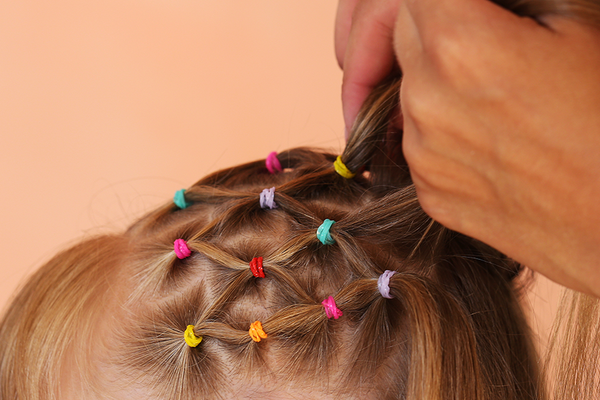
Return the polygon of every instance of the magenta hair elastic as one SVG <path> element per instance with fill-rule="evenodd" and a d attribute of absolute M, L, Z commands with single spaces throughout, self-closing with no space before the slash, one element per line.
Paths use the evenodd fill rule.
<path fill-rule="evenodd" d="M 278 172 L 282 172 L 282 167 L 277 157 L 277 152 L 271 152 L 267 157 L 265 161 L 266 167 L 271 174 L 274 174 Z"/>
<path fill-rule="evenodd" d="M 324 306 L 325 311 L 328 318 L 332 318 L 337 319 L 342 316 L 343 316 L 343 312 L 338 308 L 333 297 L 334 296 L 329 296 L 328 298 L 322 301 L 322 305 Z"/>
<path fill-rule="evenodd" d="M 277 205 L 274 200 L 275 191 L 275 187 L 271 187 L 273 188 L 265 189 L 263 190 L 260 195 L 260 207 L 264 209 L 268 208 L 271 209 L 277 208 Z"/>
<path fill-rule="evenodd" d="M 393 275 L 397 273 L 396 271 L 386 270 L 385 270 L 383 274 L 382 273 L 378 279 L 378 289 L 383 298 L 390 299 L 394 297 L 389 294 L 390 290 L 389 285 L 390 279 Z"/>
<path fill-rule="evenodd" d="M 174 250 L 176 255 L 179 259 L 183 259 L 188 257 L 192 254 L 188 246 L 186 241 L 182 239 L 176 239 L 174 243 Z"/>

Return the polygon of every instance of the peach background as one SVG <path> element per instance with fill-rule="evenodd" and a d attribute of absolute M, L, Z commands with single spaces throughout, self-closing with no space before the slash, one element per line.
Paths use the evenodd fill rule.
<path fill-rule="evenodd" d="M 336 0 L 283 1 L 279 0 L 226 1 L 200 0 L 57 0 L 51 2 L 21 0 L 0 2 L 0 128 L 1 226 L 0 305 L 4 305 L 23 278 L 64 246 L 85 235 L 121 228 L 148 210 L 169 200 L 175 190 L 189 185 L 210 171 L 266 156 L 268 152 L 300 145 L 322 146 L 339 152 L 343 145 L 343 128 L 339 95 L 341 73 L 336 65 L 333 49 L 333 26 Z M 527 301 L 538 313 L 533 325 L 544 338 L 556 303 L 556 287 L 542 280 Z"/>

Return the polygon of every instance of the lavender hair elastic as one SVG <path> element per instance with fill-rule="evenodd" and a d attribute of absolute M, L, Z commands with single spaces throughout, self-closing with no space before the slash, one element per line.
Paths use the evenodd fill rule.
<path fill-rule="evenodd" d="M 378 289 L 383 298 L 389 299 L 393 299 L 389 292 L 390 290 L 389 285 L 390 279 L 393 275 L 397 273 L 396 271 L 386 270 L 385 270 L 383 274 L 382 273 L 378 279 Z"/>
<path fill-rule="evenodd" d="M 277 205 L 274 200 L 275 188 L 276 187 L 271 187 L 273 188 L 263 190 L 260 195 L 260 207 L 264 209 L 268 208 L 271 209 L 277 208 Z"/>

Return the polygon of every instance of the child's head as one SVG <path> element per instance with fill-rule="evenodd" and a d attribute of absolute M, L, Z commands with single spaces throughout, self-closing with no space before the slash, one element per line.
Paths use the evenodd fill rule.
<path fill-rule="evenodd" d="M 363 110 L 355 133 L 341 157 L 349 171 L 330 154 L 303 148 L 281 152 L 278 156 L 216 172 L 176 196 L 176 200 L 145 217 L 121 234 L 103 236 L 84 242 L 58 255 L 35 274 L 13 302 L 0 327 L 1 399 L 102 398 L 210 399 L 214 398 L 319 399 L 514 399 L 535 398 L 538 388 L 535 356 L 513 283 L 521 267 L 483 244 L 437 225 L 421 210 L 400 152 L 391 141 L 386 120 L 396 105 L 398 82 L 377 90 Z"/>

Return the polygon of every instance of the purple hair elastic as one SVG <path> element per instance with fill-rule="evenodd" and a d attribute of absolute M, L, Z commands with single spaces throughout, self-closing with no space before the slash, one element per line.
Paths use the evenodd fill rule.
<path fill-rule="evenodd" d="M 271 152 L 267 157 L 265 161 L 266 167 L 271 174 L 274 174 L 278 172 L 282 172 L 282 167 L 277 157 L 277 152 Z"/>
<path fill-rule="evenodd" d="M 192 254 L 185 240 L 181 239 L 176 239 L 174 243 L 174 251 L 176 255 L 179 259 L 183 259 L 188 257 Z"/>
<path fill-rule="evenodd" d="M 390 290 L 389 286 L 390 278 L 398 272 L 390 270 L 385 270 L 383 274 L 382 273 L 378 279 L 378 289 L 383 298 L 389 299 L 393 299 L 393 295 L 392 297 L 389 292 Z"/>
<path fill-rule="evenodd" d="M 342 316 L 343 316 L 343 312 L 338 308 L 333 297 L 334 296 L 329 296 L 328 298 L 322 301 L 322 305 L 324 306 L 325 311 L 328 318 L 332 318 L 337 319 Z"/>
<path fill-rule="evenodd" d="M 271 187 L 273 188 L 263 190 L 260 195 L 260 207 L 264 209 L 267 208 L 272 209 L 277 208 L 277 205 L 274 200 L 275 188 L 276 187 Z"/>

